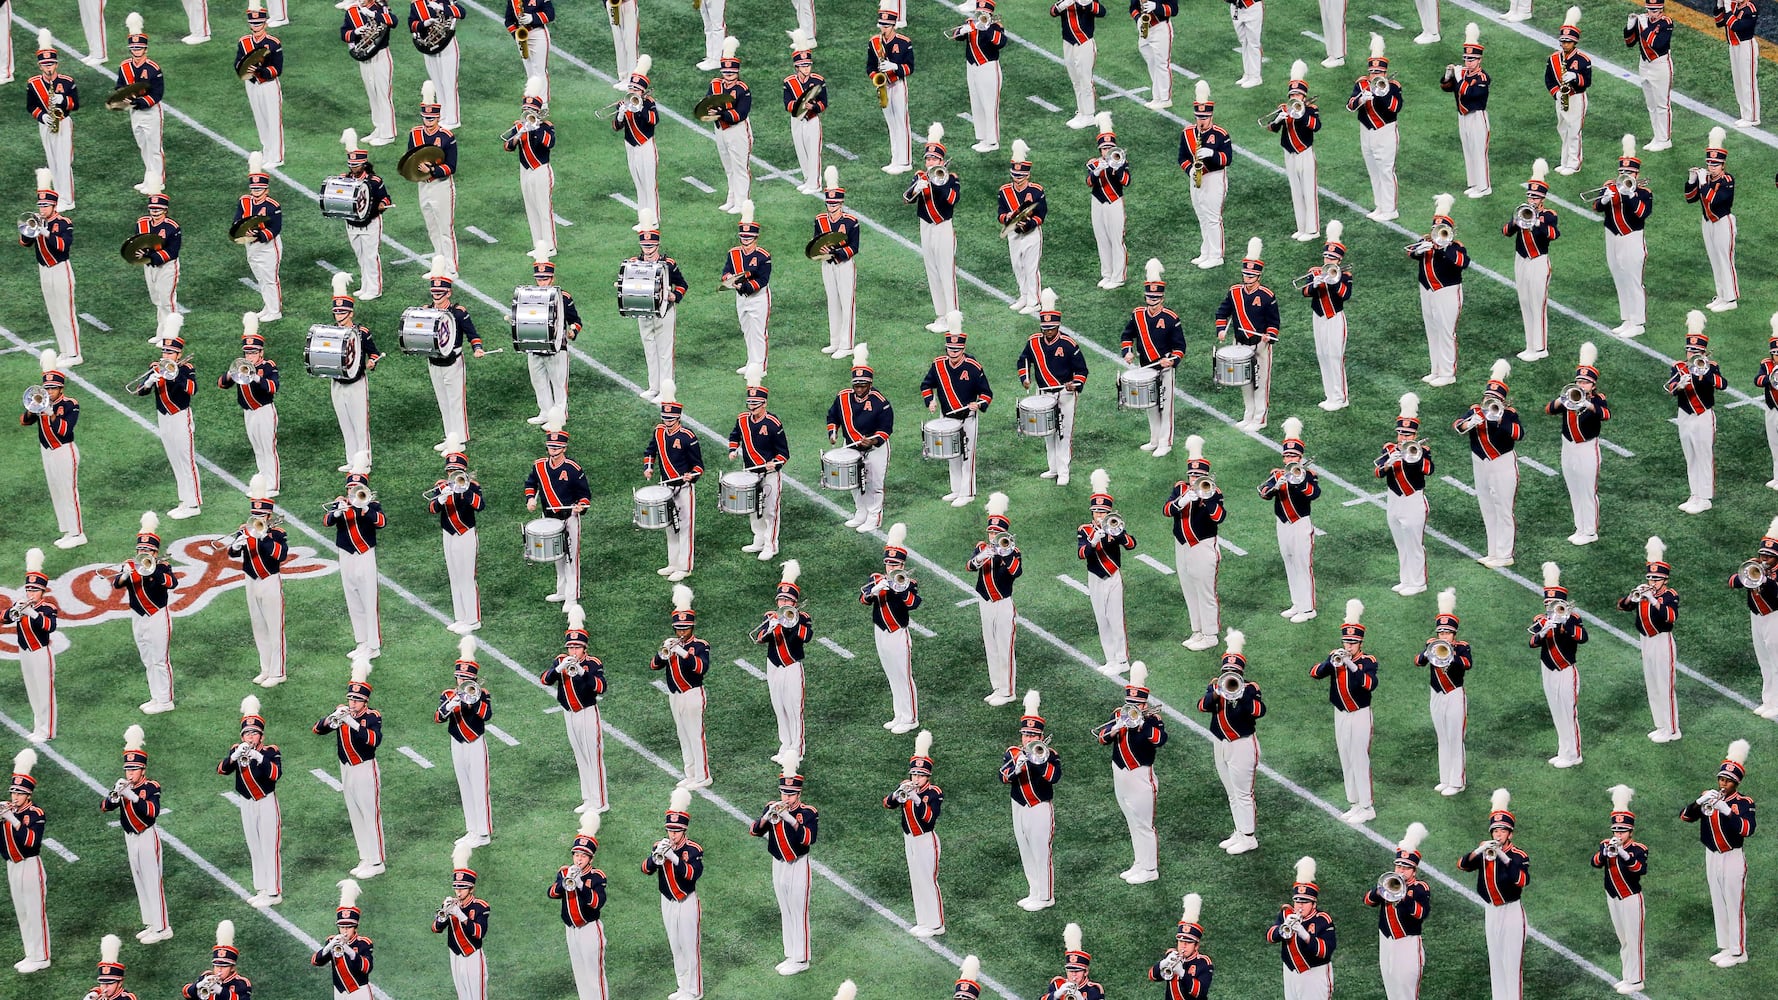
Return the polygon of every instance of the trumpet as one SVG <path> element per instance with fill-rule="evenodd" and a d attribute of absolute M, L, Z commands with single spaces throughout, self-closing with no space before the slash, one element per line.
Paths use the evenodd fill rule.
<path fill-rule="evenodd" d="M 1233 702 L 1239 699 L 1245 691 L 1248 683 L 1240 670 L 1226 670 L 1220 673 L 1215 683 L 1217 693 L 1227 701 Z"/>
<path fill-rule="evenodd" d="M 1751 589 L 1759 589 L 1770 575 L 1767 565 L 1759 559 L 1750 559 L 1742 564 L 1736 576 L 1744 587 Z"/>
<path fill-rule="evenodd" d="M 934 186 L 942 187 L 947 184 L 950 178 L 950 172 L 948 168 L 949 160 L 945 161 L 935 165 L 928 170 L 928 181 Z"/>
<path fill-rule="evenodd" d="M 888 78 L 886 73 L 879 71 L 870 74 L 870 81 L 876 89 L 880 107 L 887 108 L 889 103 L 888 84 Z"/>
<path fill-rule="evenodd" d="M 1047 762 L 1052 752 L 1050 739 L 1046 736 L 1034 740 L 1023 748 L 1025 756 L 1034 764 L 1041 766 Z"/>
<path fill-rule="evenodd" d="M 342 703 L 329 715 L 329 721 L 337 728 L 342 726 L 355 731 L 359 730 L 360 725 L 356 719 L 352 717 L 350 708 Z"/>
<path fill-rule="evenodd" d="M 1416 439 L 1410 439 L 1396 451 L 1404 464 L 1417 464 L 1422 460 L 1426 448 Z"/>
<path fill-rule="evenodd" d="M 1610 834 L 1601 842 L 1600 853 L 1606 857 L 1615 858 L 1623 858 L 1629 854 L 1619 842 L 1614 834 Z"/>
<path fill-rule="evenodd" d="M 32 607 L 21 600 L 13 603 L 9 606 L 4 616 L 0 618 L 0 623 L 10 625 L 22 620 Z"/>
<path fill-rule="evenodd" d="M 970 30 L 985 30 L 990 27 L 1002 24 L 998 15 L 985 11 L 978 10 L 971 16 L 970 20 L 946 32 L 948 38 L 957 39 Z"/>
<path fill-rule="evenodd" d="M 502 144 L 508 144 L 514 142 L 518 137 L 520 133 L 533 130 L 545 121 L 545 112 L 536 108 L 527 107 L 521 113 L 521 118 L 501 136 Z M 623 104 L 628 102 L 617 102 Z"/>
<path fill-rule="evenodd" d="M 1708 789 L 1696 799 L 1696 804 L 1703 812 L 1708 813 L 1712 811 L 1724 811 L 1722 806 L 1724 795 L 1719 789 Z"/>
<path fill-rule="evenodd" d="M 666 637 L 662 642 L 657 655 L 663 658 L 672 658 L 679 655 L 685 651 L 685 642 L 675 633 Z"/>
<path fill-rule="evenodd" d="M 1441 669 L 1449 666 L 1455 661 L 1455 650 L 1453 645 L 1448 641 L 1441 639 L 1434 639 L 1426 644 L 1423 654 L 1432 665 Z"/>
<path fill-rule="evenodd" d="M 890 795 L 895 801 L 904 803 L 915 797 L 918 793 L 911 778 L 903 780 Z"/>
<path fill-rule="evenodd" d="M 1407 887 L 1405 879 L 1393 870 L 1380 875 L 1376 883 L 1376 889 L 1379 895 L 1385 902 L 1392 903 L 1397 902 L 1406 897 Z"/>
<path fill-rule="evenodd" d="M 905 569 L 897 569 L 885 574 L 885 581 L 890 588 L 898 592 L 905 592 L 916 582 Z"/>
<path fill-rule="evenodd" d="M 1535 225 L 1539 216 L 1538 210 L 1527 202 L 1517 206 L 1514 213 L 1513 219 L 1515 226 L 1521 229 L 1529 229 Z"/>
<path fill-rule="evenodd" d="M 787 808 L 782 801 L 775 800 L 768 803 L 762 817 L 764 821 L 774 824 L 780 824 L 785 820 L 787 813 Z"/>
<path fill-rule="evenodd" d="M 1350 671 L 1357 669 L 1356 660 L 1342 647 L 1329 652 L 1328 662 L 1335 668 Z"/>
<path fill-rule="evenodd" d="M 128 797 L 134 800 L 134 793 L 130 787 L 129 778 L 119 777 L 106 797 L 114 803 Z"/>
<path fill-rule="evenodd" d="M 222 988 L 222 984 L 214 971 L 206 971 L 198 979 L 195 985 L 196 996 L 202 1000 L 212 1000 L 220 995 Z"/>
<path fill-rule="evenodd" d="M 22 405 L 25 412 L 42 415 L 50 410 L 51 404 L 47 388 L 40 384 L 27 387 L 23 393 Z"/>
<path fill-rule="evenodd" d="M 1326 267 L 1310 270 L 1292 280 L 1292 287 L 1299 290 L 1320 281 L 1327 273 L 1337 273 L 1342 276 L 1347 276 L 1351 274 L 1351 268 L 1347 263 L 1331 271 Z"/>
<path fill-rule="evenodd" d="M 134 395 L 144 389 L 150 381 L 163 381 L 175 377 L 182 362 L 174 359 L 158 359 L 144 373 L 126 384 L 125 389 L 126 393 Z"/>
<path fill-rule="evenodd" d="M 1217 493 L 1217 484 L 1211 476 L 1206 475 L 1196 479 L 1187 490 L 1187 500 L 1208 501 Z"/>
<path fill-rule="evenodd" d="M 447 896 L 435 914 L 435 922 L 441 922 L 446 920 L 452 913 L 453 909 L 459 909 L 455 895 Z"/>
<path fill-rule="evenodd" d="M 257 374 L 257 365 L 243 356 L 236 359 L 228 365 L 228 377 L 234 384 L 243 385 L 253 381 Z"/>
<path fill-rule="evenodd" d="M 570 866 L 564 877 L 564 884 L 568 891 L 577 893 L 582 886 L 586 871 L 577 863 Z"/>
<path fill-rule="evenodd" d="M 673 853 L 671 841 L 667 838 L 661 838 L 651 847 L 651 858 L 656 865 L 667 865 Z"/>
<path fill-rule="evenodd" d="M 20 215 L 17 220 L 17 228 L 22 239 L 35 239 L 48 233 L 48 221 L 40 214 L 33 212 Z"/>
<path fill-rule="evenodd" d="M 1592 407 L 1587 392 L 1580 387 L 1575 381 L 1564 386 L 1559 395 L 1559 399 L 1565 408 L 1572 411 Z"/>
<path fill-rule="evenodd" d="M 1480 852 L 1487 861 L 1498 861 L 1502 858 L 1504 853 L 1499 841 L 1490 838 L 1480 846 Z"/>
<path fill-rule="evenodd" d="M 1648 582 L 1644 582 L 1636 587 L 1626 596 L 1626 600 L 1633 603 L 1647 600 L 1654 590 L 1654 584 Z"/>
<path fill-rule="evenodd" d="M 1057 986 L 1053 995 L 1056 1000 L 1083 1000 L 1083 996 L 1078 986 L 1070 982 L 1064 981 Z"/>
<path fill-rule="evenodd" d="M 1283 933 L 1301 938 L 1304 934 L 1301 917 L 1294 912 L 1286 913 L 1281 922 L 1280 929 Z"/>

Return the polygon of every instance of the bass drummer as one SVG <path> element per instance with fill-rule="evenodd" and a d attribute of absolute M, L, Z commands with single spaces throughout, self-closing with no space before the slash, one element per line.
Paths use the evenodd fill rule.
<path fill-rule="evenodd" d="M 695 483 L 703 472 L 701 446 L 695 433 L 681 423 L 683 405 L 676 400 L 676 387 L 671 380 L 662 383 L 659 402 L 661 419 L 644 450 L 644 480 L 651 480 L 658 462 L 662 485 L 672 490 L 667 503 L 668 522 L 666 526 L 667 566 L 657 571 L 675 583 L 683 580 L 693 571 L 695 550 Z"/>
<path fill-rule="evenodd" d="M 728 439 L 729 458 L 743 460 L 746 472 L 757 476 L 758 495 L 751 514 L 752 542 L 742 547 L 742 552 L 757 553 L 759 561 L 770 561 L 778 552 L 781 509 L 781 470 L 788 460 L 787 436 L 780 418 L 767 410 L 768 390 L 763 385 L 763 372 L 756 366 L 747 366 L 745 411 L 739 415 Z"/>
<path fill-rule="evenodd" d="M 344 329 L 355 342 L 354 360 L 342 359 L 346 363 L 341 374 L 329 375 L 331 399 L 343 440 L 346 463 L 338 471 L 346 472 L 353 456 L 361 452 L 370 453 L 367 374 L 375 368 L 382 356 L 368 327 L 355 322 L 355 297 L 348 292 L 352 279 L 351 273 L 340 271 L 332 275 L 332 311 L 334 327 Z"/>
<path fill-rule="evenodd" d="M 662 382 L 674 379 L 677 304 L 684 299 L 688 286 L 677 261 L 661 253 L 661 230 L 657 214 L 648 208 L 638 210 L 638 224 L 632 228 L 638 235 L 638 254 L 625 260 L 619 273 L 620 315 L 635 315 L 644 352 L 648 385 L 640 394 L 645 399 L 658 400 Z M 651 309 L 635 312 L 622 312 L 627 290 L 627 277 L 645 267 L 652 269 L 666 268 L 664 311 L 657 315 Z M 648 287 L 653 291 L 659 286 L 651 283 Z"/>
<path fill-rule="evenodd" d="M 465 308 L 452 302 L 453 271 L 446 257 L 439 255 L 432 258 L 432 267 L 427 277 L 429 283 L 430 309 L 452 316 L 452 344 L 442 353 L 428 354 L 429 374 L 442 419 L 445 441 L 455 437 L 462 445 L 470 442 L 467 420 L 465 349 L 470 350 L 477 359 L 486 354 L 474 323 Z M 442 450 L 442 443 L 434 450 Z"/>
<path fill-rule="evenodd" d="M 957 453 L 948 458 L 950 491 L 941 497 L 955 507 L 964 507 L 974 500 L 976 489 L 976 454 L 979 418 L 991 406 L 992 394 L 984 368 L 966 349 L 966 333 L 961 329 L 962 313 L 954 310 L 947 315 L 949 331 L 946 335 L 944 354 L 933 359 L 919 389 L 929 411 L 943 414 L 942 418 L 960 424 L 961 436 Z M 939 420 L 928 421 L 928 428 L 939 425 Z M 928 441 L 928 448 L 939 451 Z"/>
<path fill-rule="evenodd" d="M 524 348 L 530 380 L 538 406 L 538 414 L 527 419 L 528 424 L 541 425 L 552 409 L 559 408 L 566 412 L 570 359 L 565 346 L 577 338 L 583 324 L 571 295 L 565 290 L 560 290 L 559 321 L 565 340 L 555 338 L 555 330 L 549 331 L 552 339 L 547 349 Z M 534 261 L 532 272 L 534 286 L 547 289 L 555 286 L 555 266 L 549 258 L 554 251 L 540 243 L 529 253 Z"/>
<path fill-rule="evenodd" d="M 1259 281 L 1264 268 L 1261 239 L 1255 236 L 1249 240 L 1246 257 L 1242 260 L 1240 284 L 1231 287 L 1214 315 L 1219 343 L 1233 332 L 1235 344 L 1252 350 L 1253 376 L 1241 383 L 1244 415 L 1235 425 L 1238 429 L 1256 431 L 1267 427 L 1273 348 L 1279 336 L 1280 314 L 1275 294 Z"/>
<path fill-rule="evenodd" d="M 380 249 L 383 232 L 383 214 L 394 205 L 391 195 L 369 158 L 368 148 L 360 143 L 356 130 L 346 129 L 340 138 L 346 150 L 347 180 L 365 185 L 367 192 L 368 211 L 364 218 L 346 217 L 346 233 L 356 259 L 361 277 L 360 287 L 353 295 L 360 300 L 369 301 L 381 297 L 383 286 L 383 279 Z"/>
<path fill-rule="evenodd" d="M 1083 353 L 1074 339 L 1061 333 L 1061 312 L 1056 308 L 1057 297 L 1053 289 L 1045 288 L 1040 292 L 1039 333 L 1028 340 L 1018 360 L 1018 378 L 1023 387 L 1036 389 L 1039 394 L 1053 396 L 1056 401 L 1056 425 L 1045 439 L 1047 467 L 1041 478 L 1055 480 L 1058 485 L 1068 485 L 1075 412 L 1080 393 L 1087 381 L 1088 372 Z M 1158 275 L 1159 261 L 1151 261 L 1150 266 Z"/>
<path fill-rule="evenodd" d="M 1178 314 L 1164 305 L 1165 283 L 1161 277 L 1163 269 L 1158 260 L 1150 260 L 1147 265 L 1143 306 L 1135 309 L 1123 332 L 1121 347 L 1126 365 L 1158 369 L 1157 402 L 1147 408 L 1149 439 L 1140 449 L 1161 458 L 1171 452 L 1174 429 L 1174 370 L 1185 356 L 1185 343 L 1182 326 Z"/>

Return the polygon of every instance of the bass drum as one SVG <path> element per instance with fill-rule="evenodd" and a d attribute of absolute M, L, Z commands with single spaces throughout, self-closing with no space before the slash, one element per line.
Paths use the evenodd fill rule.
<path fill-rule="evenodd" d="M 356 378 L 363 362 L 358 350 L 358 335 L 352 328 L 324 325 L 313 325 L 308 331 L 303 358 L 306 369 L 311 375 L 339 380 Z"/>
<path fill-rule="evenodd" d="M 354 223 L 366 222 L 371 216 L 371 192 L 368 180 L 342 175 L 327 177 L 323 184 L 320 200 L 320 205 L 323 216 L 329 218 L 341 218 Z"/>
<path fill-rule="evenodd" d="M 402 312 L 400 328 L 400 344 L 403 354 L 423 355 L 433 359 L 453 358 L 458 352 L 455 318 L 450 312 L 426 307 L 410 307 Z"/>
<path fill-rule="evenodd" d="M 558 287 L 520 286 L 513 291 L 511 318 L 513 345 L 515 350 L 527 353 L 552 354 L 564 349 L 567 342 L 562 290 Z"/>
<path fill-rule="evenodd" d="M 669 270 L 664 261 L 629 260 L 624 262 L 617 284 L 618 315 L 626 317 L 664 316 L 670 304 Z"/>
<path fill-rule="evenodd" d="M 1038 395 L 1020 398 L 1017 404 L 1017 428 L 1019 435 L 1045 438 L 1053 436 L 1059 431 L 1059 397 L 1053 393 L 1042 393 Z"/>

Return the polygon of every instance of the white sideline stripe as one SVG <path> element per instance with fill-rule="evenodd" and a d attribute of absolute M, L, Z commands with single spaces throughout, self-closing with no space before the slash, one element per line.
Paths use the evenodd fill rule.
<path fill-rule="evenodd" d="M 560 714 L 563 710 L 559 703 L 548 707 L 544 709 L 544 714 Z"/>
<path fill-rule="evenodd" d="M 9 347 L 4 349 L 0 349 L 0 354 L 6 354 L 24 352 L 35 352 L 46 346 L 53 344 L 54 340 L 43 340 L 21 346 Z"/>
<path fill-rule="evenodd" d="M 980 599 L 977 597 L 973 597 L 958 601 L 957 601 L 954 606 L 961 608 L 970 606 L 978 603 Z"/>
<path fill-rule="evenodd" d="M 819 643 L 843 659 L 848 660 L 855 659 L 855 654 L 849 650 L 841 646 L 828 637 L 823 636 L 816 639 Z"/>
<path fill-rule="evenodd" d="M 956 117 L 966 122 L 973 124 L 973 116 L 968 112 L 958 112 Z"/>
<path fill-rule="evenodd" d="M 1470 485 L 1450 475 L 1445 475 L 1441 478 L 1445 483 L 1473 497 L 1477 495 L 1477 491 Z"/>
<path fill-rule="evenodd" d="M 611 192 L 610 198 L 633 211 L 639 211 L 639 206 L 634 200 L 627 196 L 617 192 Z"/>
<path fill-rule="evenodd" d="M 1599 444 L 1609 450 L 1625 458 L 1635 458 L 1635 453 L 1607 439 L 1602 437 L 1597 439 Z"/>
<path fill-rule="evenodd" d="M 45 838 L 42 846 L 63 859 L 66 863 L 74 863 L 79 861 L 79 857 L 66 847 L 53 838 Z"/>
<path fill-rule="evenodd" d="M 1388 495 L 1387 491 L 1371 494 L 1357 490 L 1357 495 L 1352 499 L 1343 502 L 1342 507 L 1350 507 L 1378 502 L 1385 499 Z M 1349 489 L 1353 488 L 1348 485 Z"/>
<path fill-rule="evenodd" d="M 918 622 L 914 621 L 910 621 L 909 626 L 910 630 L 924 638 L 936 638 L 936 633 Z"/>
<path fill-rule="evenodd" d="M 1378 14 L 1372 14 L 1369 19 L 1393 30 L 1404 30 L 1402 25 Z"/>
<path fill-rule="evenodd" d="M 476 226 L 465 226 L 464 230 L 488 244 L 495 244 L 499 242 L 497 239 Z"/>
<path fill-rule="evenodd" d="M 833 143 L 830 142 L 825 144 L 825 148 L 831 151 L 849 161 L 856 161 L 859 156 Z"/>
<path fill-rule="evenodd" d="M 1090 592 L 1087 586 L 1066 574 L 1058 574 L 1056 579 L 1060 581 L 1084 595 L 1090 596 Z"/>
<path fill-rule="evenodd" d="M 520 745 L 520 741 L 510 735 L 498 727 L 490 723 L 485 726 L 486 732 L 492 735 L 497 739 L 509 746 L 515 747 Z"/>
<path fill-rule="evenodd" d="M 111 332 L 112 328 L 101 321 L 89 313 L 79 313 L 79 318 L 102 332 Z"/>
<path fill-rule="evenodd" d="M 1518 458 L 1519 463 L 1531 468 L 1547 477 L 1554 477 L 1559 474 L 1556 470 L 1529 457 L 1521 454 Z"/>
<path fill-rule="evenodd" d="M 1317 42 L 1325 44 L 1325 38 L 1318 33 L 1312 31 L 1304 30 L 1299 33 L 1305 37 Z"/>
<path fill-rule="evenodd" d="M 1149 566 L 1164 575 L 1175 575 L 1175 570 L 1159 560 L 1146 553 L 1139 553 L 1136 558 L 1141 562 Z"/>
<path fill-rule="evenodd" d="M 1061 109 L 1053 104 L 1036 95 L 1028 95 L 1028 100 L 1032 103 L 1045 110 L 1052 113 L 1059 113 Z"/>
<path fill-rule="evenodd" d="M 335 792 L 343 792 L 343 786 L 340 781 L 327 771 L 319 768 L 314 768 L 310 773 L 325 785 Z"/>
<path fill-rule="evenodd" d="M 408 746 L 401 746 L 397 748 L 398 752 L 407 757 L 424 769 L 432 769 L 436 766 L 432 762 Z"/>
<path fill-rule="evenodd" d="M 259 286 L 257 282 L 250 278 L 246 277 L 242 277 L 237 280 L 246 287 L 254 291 L 259 291 Z"/>
<path fill-rule="evenodd" d="M 741 668 L 750 675 L 761 681 L 767 680 L 767 675 L 759 668 L 755 666 L 745 659 L 738 658 L 734 660 L 735 665 Z M 847 658 L 850 658 L 849 653 Z"/>
<path fill-rule="evenodd" d="M 665 694 L 670 693 L 668 686 L 662 680 L 656 679 L 651 682 L 653 687 Z M 680 773 L 676 769 L 669 772 L 677 774 Z"/>
<path fill-rule="evenodd" d="M 694 176 L 686 176 L 681 179 L 686 183 L 707 194 L 716 192 L 714 188 L 706 184 Z"/>
<path fill-rule="evenodd" d="M 1249 553 L 1233 543 L 1224 536 L 1218 534 L 1218 543 L 1222 548 L 1226 549 L 1237 556 L 1245 556 Z"/>

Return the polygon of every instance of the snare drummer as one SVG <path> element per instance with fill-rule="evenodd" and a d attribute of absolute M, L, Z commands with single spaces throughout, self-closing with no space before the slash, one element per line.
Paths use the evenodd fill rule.
<path fill-rule="evenodd" d="M 376 554 L 377 532 L 388 524 L 382 506 L 368 484 L 371 467 L 370 454 L 360 451 L 349 466 L 344 493 L 328 504 L 321 524 L 335 528 L 335 545 L 338 552 L 339 574 L 356 644 L 350 655 L 355 659 L 370 660 L 379 657 L 381 642 L 379 589 Z"/>
<path fill-rule="evenodd" d="M 451 314 L 454 320 L 453 343 L 445 357 L 428 357 L 429 374 L 440 413 L 446 439 L 454 436 L 464 445 L 470 441 L 467 419 L 465 347 L 478 359 L 485 354 L 479 334 L 465 307 L 452 303 L 453 271 L 444 256 L 434 256 L 428 277 L 431 308 Z"/>
<path fill-rule="evenodd" d="M 468 470 L 468 459 L 456 439 L 447 439 L 444 449 L 444 476 L 434 484 L 434 495 L 429 504 L 429 512 L 438 516 L 442 535 L 442 544 L 452 597 L 453 622 L 446 628 L 453 633 L 463 635 L 481 628 L 481 611 L 477 565 L 479 547 L 476 522 L 485 502 L 482 488 Z"/>
<path fill-rule="evenodd" d="M 695 483 L 703 472 L 701 446 L 696 434 L 680 422 L 684 406 L 676 400 L 676 387 L 672 381 L 662 383 L 660 406 L 661 419 L 644 450 L 644 481 L 651 481 L 658 461 L 662 485 L 670 487 L 672 492 L 668 505 L 668 524 L 666 530 L 667 566 L 656 572 L 675 582 L 682 580 L 693 571 L 695 554 Z"/>
<path fill-rule="evenodd" d="M 355 321 L 355 297 L 347 291 L 353 278 L 348 272 L 335 272 L 332 277 L 333 292 L 332 301 L 333 325 L 348 330 L 355 341 L 356 364 L 344 375 L 330 378 L 330 397 L 344 444 L 344 453 L 349 466 L 352 455 L 370 452 L 367 374 L 376 367 L 381 357 L 369 328 Z M 347 466 L 341 466 L 339 471 L 348 471 Z"/>
<path fill-rule="evenodd" d="M 268 196 L 270 178 L 262 152 L 254 151 L 249 154 L 247 193 L 237 201 L 232 222 L 236 226 L 248 217 L 257 217 L 259 221 L 246 238 L 246 258 L 262 299 L 262 308 L 257 316 L 262 323 L 281 319 L 281 286 L 279 273 L 283 246 L 280 236 L 283 221 L 280 203 Z"/>
<path fill-rule="evenodd" d="M 167 514 L 171 519 L 185 519 L 198 515 L 202 502 L 201 486 L 194 454 L 194 421 L 191 403 L 198 386 L 193 366 L 183 355 L 186 343 L 182 336 L 183 315 L 175 313 L 162 325 L 159 335 L 148 342 L 160 351 L 160 363 L 173 365 L 172 375 L 163 375 L 158 367 L 151 368 L 135 395 L 153 395 L 157 414 L 157 430 L 174 477 L 180 503 Z"/>
<path fill-rule="evenodd" d="M 179 257 L 182 240 L 181 226 L 168 215 L 169 200 L 158 181 L 146 182 L 146 215 L 138 218 L 132 238 L 139 234 L 153 234 L 161 240 L 161 247 L 143 251 L 143 271 L 148 294 L 155 311 L 157 333 L 163 328 L 168 317 L 177 314 L 176 290 L 181 269 Z"/>
<path fill-rule="evenodd" d="M 643 208 L 638 213 L 638 224 L 632 228 L 638 233 L 638 255 L 626 259 L 625 264 L 633 262 L 658 262 L 665 265 L 668 275 L 667 301 L 664 315 L 658 317 L 651 314 L 638 315 L 637 319 L 646 365 L 648 386 L 640 395 L 649 400 L 658 399 L 661 381 L 674 379 L 677 304 L 683 300 L 688 286 L 677 262 L 660 251 L 661 233 L 657 212 Z"/>
<path fill-rule="evenodd" d="M 1215 315 L 1218 342 L 1223 341 L 1232 330 L 1236 344 L 1254 349 L 1255 378 L 1241 386 L 1245 417 L 1234 425 L 1240 429 L 1255 431 L 1266 427 L 1268 418 L 1273 348 L 1279 336 L 1279 312 L 1276 295 L 1259 281 L 1264 267 L 1261 238 L 1253 237 L 1248 241 L 1247 254 L 1242 263 L 1240 284 L 1229 288 Z"/>
<path fill-rule="evenodd" d="M 1018 359 L 1018 377 L 1022 387 L 1055 396 L 1057 403 L 1057 428 L 1045 439 L 1047 469 L 1039 477 L 1056 480 L 1057 485 L 1068 485 L 1075 414 L 1079 396 L 1088 378 L 1088 371 L 1083 352 L 1072 337 L 1061 333 L 1061 314 L 1057 307 L 1057 294 L 1046 287 L 1040 292 L 1038 317 L 1039 333 L 1028 339 Z M 1160 262 L 1150 260 L 1150 277 L 1158 279 Z"/>
<path fill-rule="evenodd" d="M 526 419 L 529 424 L 542 425 L 551 409 L 561 408 L 566 413 L 570 358 L 567 349 L 555 350 L 553 345 L 547 350 L 525 350 L 530 380 L 538 406 L 538 414 Z M 554 251 L 539 243 L 530 253 L 533 260 L 533 285 L 545 288 L 555 287 L 555 264 L 549 259 Z M 561 320 L 567 342 L 574 342 L 583 324 L 572 297 L 566 290 L 561 290 Z"/>
<path fill-rule="evenodd" d="M 1220 565 L 1219 529 L 1227 514 L 1223 495 L 1211 477 L 1211 462 L 1203 456 L 1204 438 L 1192 434 L 1185 442 L 1188 456 L 1187 479 L 1175 483 L 1169 499 L 1163 506 L 1163 513 L 1172 519 L 1176 545 L 1175 565 L 1192 632 L 1181 644 L 1192 651 L 1208 650 L 1217 645 L 1220 631 L 1220 606 L 1216 588 Z"/>
<path fill-rule="evenodd" d="M 756 244 L 761 228 L 755 218 L 753 201 L 745 200 L 739 204 L 741 216 L 738 225 L 738 245 L 730 249 L 726 255 L 721 280 L 721 288 L 735 292 L 737 320 L 745 343 L 746 361 L 735 373 L 744 374 L 747 365 L 757 364 L 763 370 L 768 368 L 769 324 L 771 308 L 770 282 L 772 265 L 770 252 Z"/>
<path fill-rule="evenodd" d="M 755 511 L 749 518 L 752 530 L 752 541 L 741 548 L 743 552 L 757 553 L 759 561 L 769 561 L 778 553 L 781 510 L 781 470 L 788 460 L 788 441 L 781 419 L 767 410 L 768 390 L 763 385 L 763 373 L 756 368 L 748 366 L 745 409 L 737 418 L 728 440 L 729 458 L 743 460 L 746 470 L 758 474 L 760 495 Z"/>
<path fill-rule="evenodd" d="M 381 297 L 383 286 L 382 262 L 379 255 L 383 229 L 382 216 L 394 203 L 384 183 L 369 158 L 369 150 L 359 142 L 356 130 L 346 129 L 340 138 L 346 150 L 347 176 L 365 183 L 368 189 L 369 216 L 361 222 L 346 218 L 346 234 L 356 259 L 361 278 L 360 287 L 354 294 L 357 299 L 368 301 Z"/>
<path fill-rule="evenodd" d="M 1126 365 L 1149 367 L 1161 370 L 1157 386 L 1159 405 L 1147 409 L 1149 440 L 1140 449 L 1162 457 L 1171 452 L 1174 427 L 1174 370 L 1185 356 L 1185 340 L 1178 314 L 1164 305 L 1165 283 L 1160 277 L 1162 270 L 1157 260 L 1150 260 L 1147 270 L 1147 279 L 1144 283 L 1144 305 L 1134 310 L 1123 331 L 1121 347 Z"/>
<path fill-rule="evenodd" d="M 581 515 L 590 505 L 590 484 L 579 463 L 565 457 L 570 435 L 565 429 L 565 412 L 555 409 L 544 424 L 546 456 L 533 462 L 524 485 L 528 511 L 538 512 L 541 500 L 543 518 L 562 521 L 565 529 L 564 555 L 556 561 L 556 589 L 546 597 L 546 601 L 576 604 L 580 596 L 580 561 Z"/>
<path fill-rule="evenodd" d="M 954 310 L 946 317 L 951 329 L 945 338 L 945 354 L 933 359 L 919 389 L 930 413 L 943 412 L 944 416 L 962 421 L 961 454 L 948 460 L 951 491 L 941 497 L 955 507 L 963 507 L 974 500 L 976 485 L 976 458 L 979 415 L 986 412 L 992 401 L 992 394 L 984 368 L 966 349 L 967 334 L 961 329 L 962 314 Z"/>
<path fill-rule="evenodd" d="M 280 385 L 278 366 L 264 357 L 265 338 L 259 333 L 259 315 L 249 312 L 242 315 L 243 331 L 241 337 L 242 369 L 248 373 L 244 379 L 236 379 L 234 367 L 225 368 L 216 383 L 219 389 L 235 389 L 243 417 L 246 436 L 253 452 L 258 473 L 265 477 L 269 490 L 268 497 L 278 497 L 280 485 L 280 464 L 277 451 L 278 418 L 275 397 Z"/>
<path fill-rule="evenodd" d="M 861 453 L 859 484 L 854 493 L 855 513 L 843 523 L 867 535 L 882 525 L 886 493 L 886 479 L 894 421 L 893 409 L 886 397 L 873 388 L 874 372 L 868 363 L 868 346 L 861 342 L 855 349 L 851 374 L 851 389 L 838 394 L 828 410 L 827 431 L 830 443 L 848 447 Z"/>

